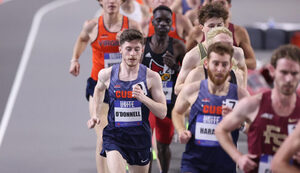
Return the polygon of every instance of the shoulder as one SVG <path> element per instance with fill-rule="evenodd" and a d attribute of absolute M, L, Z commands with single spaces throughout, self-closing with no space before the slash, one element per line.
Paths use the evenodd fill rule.
<path fill-rule="evenodd" d="M 183 53 L 185 53 L 185 46 L 184 42 L 180 40 L 176 39 L 173 39 L 173 45 L 174 49 L 180 51 L 184 51 Z"/>
<path fill-rule="evenodd" d="M 98 18 L 92 18 L 94 19 L 86 20 L 83 25 L 83 30 L 88 31 L 86 32 L 91 32 L 92 31 L 94 27 L 98 25 Z"/>
<path fill-rule="evenodd" d="M 98 80 L 102 80 L 102 82 L 104 82 L 110 79 L 112 68 L 113 67 L 108 67 L 110 68 L 103 68 L 103 69 L 99 71 L 98 76 Z"/>
<path fill-rule="evenodd" d="M 244 38 L 248 36 L 248 34 L 247 30 L 243 27 L 238 25 L 234 25 L 234 27 L 235 35 L 239 37 L 240 38 Z"/>
<path fill-rule="evenodd" d="M 136 29 L 142 32 L 142 30 L 140 24 L 137 22 L 128 18 L 129 26 L 127 26 L 131 29 Z"/>
<path fill-rule="evenodd" d="M 198 46 L 195 46 L 195 47 L 191 49 L 191 50 L 187 52 L 184 58 L 185 60 L 190 62 L 190 63 L 196 63 L 195 65 L 195 67 L 200 59 L 199 49 Z M 189 61 L 193 61 L 191 62 Z"/>
<path fill-rule="evenodd" d="M 147 68 L 147 80 L 159 80 L 157 79 L 161 80 L 160 75 L 156 72 L 152 70 L 149 68 Z"/>
<path fill-rule="evenodd" d="M 252 112 L 256 110 L 257 110 L 257 109 L 260 105 L 260 103 L 262 99 L 262 93 L 255 95 L 242 98 L 239 102 L 239 105 L 241 105 L 241 109 L 246 111 L 247 112 L 251 113 Z"/>
<path fill-rule="evenodd" d="M 204 70 L 203 66 L 197 66 L 197 67 L 191 70 L 187 77 L 185 81 L 185 84 L 194 83 L 192 82 L 203 80 L 204 78 L 203 73 L 204 75 Z"/>
<path fill-rule="evenodd" d="M 201 81 L 194 81 L 196 82 L 189 83 L 184 85 L 180 93 L 182 95 L 188 98 L 192 96 L 193 96 L 199 92 L 200 88 Z"/>

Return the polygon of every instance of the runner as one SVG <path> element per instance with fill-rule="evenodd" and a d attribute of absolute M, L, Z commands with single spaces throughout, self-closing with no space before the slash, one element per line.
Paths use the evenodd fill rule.
<path fill-rule="evenodd" d="M 186 144 L 186 147 L 182 157 L 181 168 L 181 172 L 193 172 L 229 173 L 236 172 L 236 168 L 235 164 L 220 146 L 214 134 L 214 130 L 216 126 L 222 119 L 228 108 L 222 108 L 222 105 L 233 108 L 236 102 L 240 99 L 248 95 L 246 90 L 226 81 L 231 69 L 232 65 L 231 61 L 233 53 L 233 49 L 231 45 L 219 42 L 211 45 L 208 49 L 208 54 L 205 66 L 208 72 L 208 79 L 188 84 L 184 86 L 177 99 L 172 114 L 172 119 L 175 127 L 179 135 L 180 142 Z M 185 113 L 191 105 L 188 130 L 185 127 Z M 237 142 L 239 132 L 237 128 L 232 134 L 234 141 Z"/>
<path fill-rule="evenodd" d="M 93 116 L 87 123 L 89 128 L 93 128 L 95 124 L 99 124 L 101 119 L 108 118 L 108 124 L 103 131 L 103 148 L 100 155 L 107 157 L 107 162 L 110 173 L 115 173 L 126 172 L 126 161 L 130 172 L 135 172 L 144 173 L 148 172 L 149 166 L 149 162 L 151 159 L 151 132 L 148 119 L 149 111 L 153 112 L 157 117 L 161 119 L 165 118 L 167 111 L 166 103 L 159 74 L 156 73 L 139 63 L 143 52 L 143 34 L 134 29 L 124 30 L 120 36 L 120 52 L 122 56 L 122 62 L 111 67 L 100 71 L 97 84 L 95 90 L 93 108 Z M 108 90 L 109 111 L 107 116 L 101 113 L 101 106 L 103 102 L 106 90 Z"/>
<path fill-rule="evenodd" d="M 287 136 L 292 132 L 300 118 L 300 99 L 296 93 L 296 89 L 300 80 L 300 50 L 298 47 L 291 45 L 284 45 L 275 50 L 272 56 L 270 72 L 274 77 L 274 88 L 271 90 L 263 93 L 243 99 L 230 114 L 225 117 L 218 126 L 215 132 L 220 143 L 224 149 L 238 165 L 240 169 L 246 172 L 270 172 L 270 162 L 273 156 Z M 248 154 L 243 154 L 238 151 L 228 134 L 240 126 L 245 120 L 250 125 L 248 133 Z"/>
<path fill-rule="evenodd" d="M 135 28 L 140 29 L 139 25 L 135 22 L 130 20 L 126 17 L 121 15 L 119 11 L 121 0 L 102 0 L 98 1 L 103 10 L 102 15 L 98 18 L 91 19 L 86 21 L 83 26 L 82 30 L 75 43 L 69 71 L 73 76 L 78 76 L 80 72 L 80 66 L 79 59 L 81 55 L 86 48 L 88 44 L 91 44 L 92 49 L 93 53 L 92 58 L 93 63 L 91 75 L 87 82 L 86 93 L 86 97 L 89 102 L 89 109 L 90 115 L 92 114 L 93 92 L 98 79 L 98 72 L 105 67 L 108 67 L 116 63 L 120 63 L 121 59 L 120 55 L 118 51 L 119 44 L 116 38 L 118 32 L 124 29 L 129 28 Z M 104 126 L 100 127 L 98 124 L 95 128 L 96 136 L 97 134 L 96 155 L 96 161 L 97 169 L 98 173 L 107 172 L 107 166 L 105 159 L 99 155 L 102 147 L 102 130 Z M 107 112 L 108 108 L 107 105 L 103 104 L 103 113 Z"/>

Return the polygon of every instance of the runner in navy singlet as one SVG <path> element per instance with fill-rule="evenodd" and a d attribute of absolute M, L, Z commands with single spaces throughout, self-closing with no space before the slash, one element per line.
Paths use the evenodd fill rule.
<path fill-rule="evenodd" d="M 230 173 L 235 172 L 236 168 L 235 164 L 221 147 L 218 142 L 214 134 L 215 128 L 220 121 L 221 121 L 226 110 L 233 108 L 238 100 L 248 95 L 246 90 L 226 81 L 231 69 L 232 65 L 231 61 L 233 53 L 233 47 L 229 44 L 219 42 L 211 45 L 208 49 L 208 56 L 206 61 L 205 59 L 205 66 L 208 72 L 208 79 L 206 80 L 199 81 L 185 85 L 177 98 L 172 114 L 172 119 L 175 127 L 179 135 L 179 139 L 181 143 L 186 143 L 186 147 L 182 157 L 181 168 L 181 172 L 204 173 Z M 185 129 L 184 118 L 184 114 L 191 105 L 188 129 Z M 238 128 L 232 133 L 232 137 L 236 143 L 238 139 Z"/>
<path fill-rule="evenodd" d="M 122 63 L 99 71 L 97 86 L 95 87 L 93 113 L 92 117 L 87 123 L 88 127 L 91 128 L 100 123 L 100 119 L 104 116 L 99 109 L 103 103 L 105 91 L 108 90 L 108 96 L 109 109 L 107 117 L 108 121 L 108 125 L 103 129 L 103 148 L 100 155 L 107 157 L 108 170 L 112 173 L 126 172 L 126 161 L 130 172 L 139 172 L 144 173 L 148 172 L 149 166 L 149 162 L 151 158 L 151 132 L 148 117 L 150 111 L 162 119 L 166 116 L 167 110 L 165 97 L 163 93 L 161 80 L 159 74 L 156 73 L 139 63 L 143 52 L 143 35 L 138 31 L 133 29 L 129 29 L 122 32 L 120 36 L 120 52 L 122 56 Z"/>

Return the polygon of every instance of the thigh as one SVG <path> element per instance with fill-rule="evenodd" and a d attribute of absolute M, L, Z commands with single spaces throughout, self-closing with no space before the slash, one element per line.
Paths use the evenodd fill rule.
<path fill-rule="evenodd" d="M 167 117 L 162 120 L 158 118 L 156 118 L 156 138 L 158 142 L 169 145 L 172 141 L 172 140 L 174 133 L 174 127 L 171 119 Z"/>
<path fill-rule="evenodd" d="M 135 165 L 128 165 L 129 171 L 129 173 L 148 173 L 149 167 L 149 162 L 148 164 L 143 166 Z"/>
<path fill-rule="evenodd" d="M 125 173 L 126 171 L 126 162 L 125 160 L 120 153 L 116 150 L 111 150 L 113 151 L 106 151 L 107 162 L 110 173 Z"/>

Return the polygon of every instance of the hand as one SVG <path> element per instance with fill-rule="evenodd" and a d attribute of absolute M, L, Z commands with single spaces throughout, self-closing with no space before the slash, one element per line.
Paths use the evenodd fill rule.
<path fill-rule="evenodd" d="M 69 71 L 72 75 L 77 76 L 79 75 L 80 69 L 80 65 L 78 61 L 74 61 L 72 60 L 71 62 Z"/>
<path fill-rule="evenodd" d="M 222 116 L 224 117 L 232 111 L 233 110 L 229 107 L 225 105 L 222 105 Z"/>
<path fill-rule="evenodd" d="M 170 52 L 166 51 L 166 52 L 163 56 L 162 55 L 164 64 L 171 68 L 173 70 L 178 71 L 179 65 L 177 64 L 175 59 L 174 58 L 174 57 Z"/>
<path fill-rule="evenodd" d="M 100 119 L 96 117 L 94 117 L 90 118 L 87 122 L 87 125 L 89 129 L 94 128 L 96 124 L 100 124 Z"/>
<path fill-rule="evenodd" d="M 257 164 L 251 159 L 255 159 L 257 156 L 258 155 L 248 154 L 243 154 L 245 155 L 240 156 L 237 161 L 238 166 L 242 171 L 249 172 L 257 167 Z"/>
<path fill-rule="evenodd" d="M 140 85 L 137 84 L 133 86 L 132 95 L 133 98 L 134 96 L 137 100 L 141 101 L 143 96 L 144 96 L 144 92 L 141 88 Z"/>
<path fill-rule="evenodd" d="M 185 144 L 188 143 L 188 142 L 190 139 L 192 135 L 190 131 L 188 130 L 183 130 L 178 133 L 179 135 L 179 141 L 181 144 Z"/>

